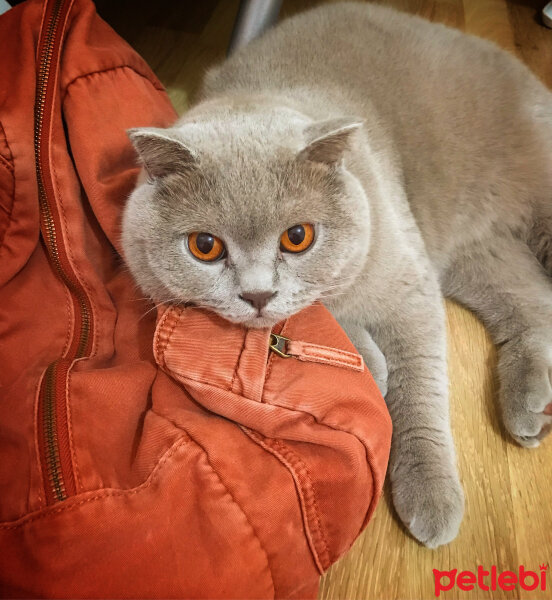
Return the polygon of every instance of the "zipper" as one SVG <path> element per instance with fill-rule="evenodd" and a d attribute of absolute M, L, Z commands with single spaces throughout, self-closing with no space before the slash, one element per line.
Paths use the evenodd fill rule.
<path fill-rule="evenodd" d="M 288 358 L 292 355 L 286 352 L 287 343 L 291 340 L 283 336 L 272 333 L 271 332 L 269 340 L 269 349 L 273 352 L 279 356 L 283 358 Z"/>
<path fill-rule="evenodd" d="M 326 346 L 299 341 L 295 341 L 281 335 L 271 333 L 269 340 L 269 350 L 275 354 L 282 358 L 293 358 L 307 362 L 312 362 L 346 368 L 361 372 L 364 370 L 364 364 L 362 356 L 360 354 Z"/>
<path fill-rule="evenodd" d="M 61 501 L 76 493 L 76 489 L 70 445 L 67 409 L 67 378 L 74 360 L 88 356 L 91 351 L 92 312 L 90 299 L 74 271 L 63 244 L 61 216 L 56 201 L 52 174 L 50 169 L 51 151 L 52 110 L 57 96 L 57 73 L 66 17 L 72 5 L 72 0 L 47 0 L 45 17 L 38 44 L 37 65 L 38 69 L 34 113 L 34 138 L 35 160 L 39 202 L 41 235 L 48 257 L 58 276 L 70 293 L 74 318 L 74 326 L 69 344 L 63 356 L 53 362 L 46 368 L 40 385 L 38 431 L 40 454 L 47 505 Z"/>

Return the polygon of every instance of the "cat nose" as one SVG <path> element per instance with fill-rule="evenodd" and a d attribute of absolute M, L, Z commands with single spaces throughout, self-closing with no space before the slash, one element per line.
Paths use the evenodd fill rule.
<path fill-rule="evenodd" d="M 276 295 L 276 292 L 268 291 L 262 291 L 260 292 L 245 292 L 239 296 L 242 299 L 250 304 L 259 311 L 264 308 L 270 299 Z"/>

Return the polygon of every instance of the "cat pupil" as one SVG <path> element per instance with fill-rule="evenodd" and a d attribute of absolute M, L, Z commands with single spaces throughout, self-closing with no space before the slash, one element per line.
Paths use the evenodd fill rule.
<path fill-rule="evenodd" d="M 199 251 L 204 254 L 209 254 L 213 248 L 214 244 L 214 238 L 211 234 L 207 233 L 199 233 L 196 240 L 196 245 Z"/>
<path fill-rule="evenodd" d="M 301 244 L 305 238 L 305 228 L 301 225 L 297 225 L 288 229 L 287 234 L 288 232 L 288 237 L 292 244 L 297 245 Z"/>

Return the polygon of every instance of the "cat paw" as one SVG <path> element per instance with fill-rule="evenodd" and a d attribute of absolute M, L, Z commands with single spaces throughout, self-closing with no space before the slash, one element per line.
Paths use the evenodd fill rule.
<path fill-rule="evenodd" d="M 460 482 L 454 474 L 450 477 L 437 477 L 433 478 L 417 477 L 404 477 L 399 480 L 392 481 L 392 490 L 394 505 L 400 518 L 415 538 L 429 548 L 434 548 L 449 543 L 457 536 L 464 511 L 464 495 Z"/>
<path fill-rule="evenodd" d="M 531 448 L 539 445 L 541 440 L 552 431 L 552 348 L 538 344 L 529 350 L 524 340 L 516 343 L 510 342 L 502 348 L 499 362 L 500 400 L 505 427 L 516 441 L 522 446 Z"/>
<path fill-rule="evenodd" d="M 369 354 L 368 361 L 366 357 L 368 354 L 365 349 L 359 350 L 371 375 L 378 387 L 383 397 L 387 396 L 388 382 L 388 375 L 387 364 L 384 357 L 377 347 L 377 354 L 374 352 Z"/>

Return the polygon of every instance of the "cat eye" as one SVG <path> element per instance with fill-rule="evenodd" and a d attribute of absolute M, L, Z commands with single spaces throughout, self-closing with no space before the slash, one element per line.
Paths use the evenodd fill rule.
<path fill-rule="evenodd" d="M 218 237 L 206 232 L 193 232 L 188 235 L 188 246 L 189 250 L 194 257 L 202 261 L 209 262 L 213 262 L 223 258 L 226 254 L 226 250 L 223 242 Z"/>
<path fill-rule="evenodd" d="M 296 253 L 303 252 L 311 246 L 314 240 L 314 225 L 307 223 L 303 223 L 292 226 L 283 233 L 280 239 L 280 249 L 285 252 Z"/>

